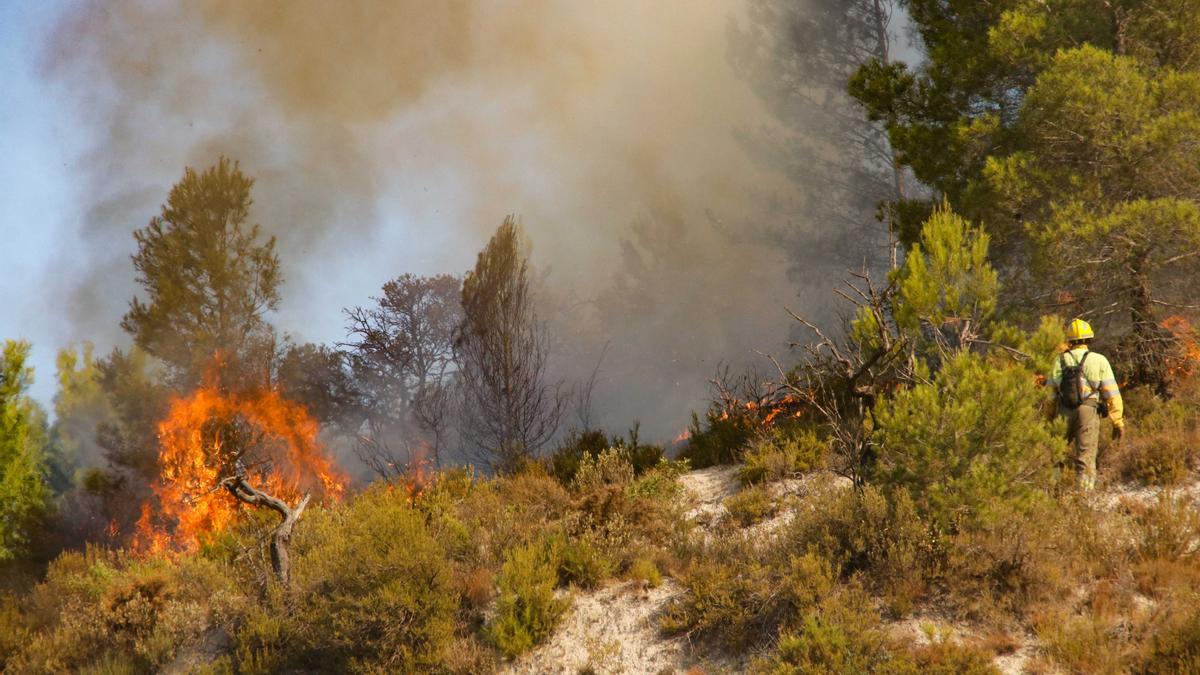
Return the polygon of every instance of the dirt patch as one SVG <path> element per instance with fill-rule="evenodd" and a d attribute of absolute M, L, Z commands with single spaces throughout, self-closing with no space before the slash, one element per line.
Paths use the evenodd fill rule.
<path fill-rule="evenodd" d="M 638 582 L 621 582 L 587 594 L 575 594 L 573 608 L 550 640 L 506 667 L 501 672 L 515 674 L 554 673 L 575 674 L 586 668 L 598 673 L 653 673 L 685 670 L 689 664 L 686 641 L 682 638 L 666 638 L 660 635 L 658 617 L 669 602 L 681 592 L 679 586 L 668 578 L 657 588 L 643 589 Z"/>
<path fill-rule="evenodd" d="M 683 475 L 679 479 L 687 494 L 691 505 L 686 515 L 702 527 L 709 527 L 715 524 L 728 513 L 723 503 L 725 499 L 734 494 L 741 488 L 737 476 L 739 466 L 720 465 L 697 470 Z"/>

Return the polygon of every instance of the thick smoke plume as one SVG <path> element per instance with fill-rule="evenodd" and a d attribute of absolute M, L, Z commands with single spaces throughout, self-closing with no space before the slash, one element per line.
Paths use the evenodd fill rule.
<path fill-rule="evenodd" d="M 68 8 L 45 52 L 44 71 L 76 105 L 95 142 L 81 162 L 80 248 L 64 253 L 78 337 L 111 336 L 135 289 L 130 261 L 133 229 L 146 224 L 186 166 L 208 167 L 223 153 L 257 179 L 252 220 L 279 238 L 285 278 L 279 325 L 301 339 L 332 342 L 344 337 L 340 308 L 367 303 L 384 281 L 401 273 L 462 272 L 507 213 L 517 213 L 533 241 L 534 261 L 556 299 L 550 322 L 561 328 L 563 375 L 588 374 L 607 343 L 596 395 L 598 421 L 615 427 L 640 418 L 646 431 L 660 436 L 679 431 L 689 410 L 703 403 L 706 379 L 721 360 L 735 364 L 756 360 L 754 349 L 781 352 L 789 326 L 781 306 L 824 303 L 833 280 L 798 301 L 781 254 L 755 243 L 742 224 L 764 218 L 763 194 L 785 197 L 794 187 L 754 167 L 734 138 L 735 129 L 768 123 L 761 103 L 728 66 L 727 29 L 743 9 L 736 0 L 611 1 L 527 0 L 521 2 L 400 0 L 385 3 L 204 0 L 184 3 L 120 0 Z"/>

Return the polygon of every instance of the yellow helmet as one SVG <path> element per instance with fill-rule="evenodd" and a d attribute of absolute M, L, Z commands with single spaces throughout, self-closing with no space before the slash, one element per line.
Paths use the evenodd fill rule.
<path fill-rule="evenodd" d="M 1089 323 L 1080 318 L 1076 318 L 1067 326 L 1066 333 L 1067 339 L 1072 342 L 1080 341 L 1094 338 L 1094 333 L 1092 328 Z"/>

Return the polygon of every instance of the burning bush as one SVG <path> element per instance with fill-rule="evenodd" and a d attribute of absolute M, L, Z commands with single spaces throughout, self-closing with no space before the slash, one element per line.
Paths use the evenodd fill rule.
<path fill-rule="evenodd" d="M 340 498 L 345 483 L 317 440 L 319 428 L 302 407 L 271 390 L 249 395 L 226 395 L 210 384 L 172 402 L 166 417 L 158 426 L 160 446 L 160 480 L 153 486 L 157 502 L 145 504 L 135 540 L 136 549 L 153 552 L 170 549 L 194 550 L 202 537 L 228 528 L 241 506 L 232 484 L 237 481 L 292 503 L 311 491 L 330 499 Z"/>

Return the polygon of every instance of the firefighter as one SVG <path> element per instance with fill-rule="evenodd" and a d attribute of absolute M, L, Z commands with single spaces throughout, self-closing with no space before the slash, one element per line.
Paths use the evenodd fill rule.
<path fill-rule="evenodd" d="M 1085 321 L 1076 317 L 1066 328 L 1068 347 L 1057 359 L 1046 384 L 1056 390 L 1059 414 L 1067 420 L 1068 427 L 1067 436 L 1080 485 L 1086 492 L 1094 489 L 1096 483 L 1100 422 L 1101 417 L 1108 416 L 1112 423 L 1112 438 L 1118 442 L 1124 435 L 1124 426 L 1122 398 L 1110 363 L 1103 355 L 1090 351 L 1088 346 L 1094 337 L 1093 328 Z"/>

